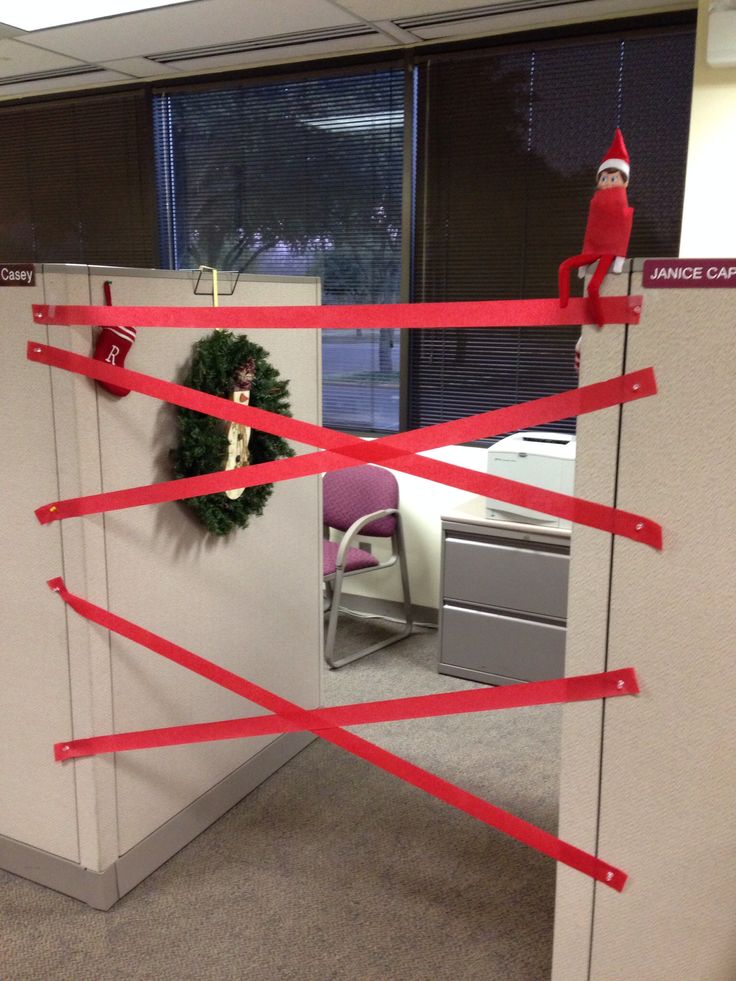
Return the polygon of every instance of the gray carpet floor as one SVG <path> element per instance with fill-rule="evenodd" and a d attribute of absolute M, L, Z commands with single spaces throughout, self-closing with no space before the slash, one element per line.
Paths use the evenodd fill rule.
<path fill-rule="evenodd" d="M 0 981 L 251 981 L 545 981 L 550 974 L 555 862 L 331 745 L 316 741 L 106 913 L 7 873 L 0 872 Z M 353 731 L 554 833 L 556 827 L 560 708 L 552 706 L 358 727 Z M 471 683 L 437 674 L 437 633 L 420 633 L 390 648 L 325 676 L 326 705 L 473 687 Z M 372 640 L 388 628 L 382 621 L 359 623 L 347 620 L 338 642 L 348 645 Z"/>

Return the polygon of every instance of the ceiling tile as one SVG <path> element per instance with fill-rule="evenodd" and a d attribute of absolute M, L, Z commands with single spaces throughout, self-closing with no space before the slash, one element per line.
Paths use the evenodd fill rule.
<path fill-rule="evenodd" d="M 476 5 L 470 0 L 461 1 L 455 0 L 345 0 L 341 0 L 341 6 L 359 17 L 371 20 L 393 20 L 401 18 L 471 9 Z"/>
<path fill-rule="evenodd" d="M 83 75 L 62 77 L 57 78 L 15 82 L 10 84 L 3 84 L 0 78 L 0 101 L 6 97 L 27 96 L 48 93 L 77 88 L 86 90 L 91 86 L 96 86 L 116 82 L 130 82 L 130 77 L 119 73 L 108 71 L 93 71 Z"/>
<path fill-rule="evenodd" d="M 302 43 L 297 46 L 210 55 L 167 62 L 162 68 L 174 67 L 184 73 L 194 73 L 220 69 L 260 65 L 283 64 L 329 53 L 334 54 L 341 51 L 347 53 L 367 49 L 386 48 L 391 46 L 391 40 L 383 34 L 373 34 L 349 39 L 334 39 L 327 42 Z"/>
<path fill-rule="evenodd" d="M 100 63 L 100 67 L 113 71 L 117 71 L 136 78 L 151 78 L 178 72 L 171 64 L 163 65 L 158 62 L 148 59 L 139 57 L 123 59 Z"/>
<path fill-rule="evenodd" d="M 356 23 L 357 19 L 326 0 L 282 0 L 265 4 L 262 0 L 197 0 L 183 5 L 146 11 L 41 31 L 31 32 L 25 36 L 35 44 L 73 57 L 98 63 L 146 55 L 152 53 L 230 42 L 236 39 L 251 39 L 300 30 Z"/>
<path fill-rule="evenodd" d="M 0 39 L 0 78 L 55 70 L 78 66 L 82 63 L 78 60 L 42 49 L 16 40 Z"/>
<path fill-rule="evenodd" d="M 2 23 L 0 23 L 0 38 L 5 37 L 21 37 L 25 32 L 13 26 Z"/>
<path fill-rule="evenodd" d="M 423 25 L 414 22 L 407 25 L 417 37 L 427 41 L 478 35 L 490 35 L 512 31 L 544 28 L 558 24 L 591 21 L 669 7 L 683 6 L 682 0 L 572 0 L 560 0 L 559 4 L 525 9 L 509 10 L 507 5 L 499 0 L 500 12 L 486 16 L 475 16 L 464 21 L 460 15 L 456 20 L 449 19 Z"/>
<path fill-rule="evenodd" d="M 403 45 L 407 45 L 415 44 L 417 40 L 417 36 L 400 27 L 391 20 L 379 20 L 374 22 L 375 26 L 385 33 L 393 40 Z"/>

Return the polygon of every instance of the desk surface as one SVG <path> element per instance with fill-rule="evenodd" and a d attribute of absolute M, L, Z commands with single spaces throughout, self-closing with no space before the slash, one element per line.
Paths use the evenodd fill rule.
<path fill-rule="evenodd" d="M 445 522 L 471 524 L 487 529 L 494 529 L 500 532 L 508 532 L 513 533 L 517 536 L 539 535 L 569 541 L 572 531 L 568 528 L 560 528 L 541 524 L 525 522 L 516 522 L 487 518 L 486 513 L 485 499 L 475 495 L 441 516 L 441 520 Z"/>

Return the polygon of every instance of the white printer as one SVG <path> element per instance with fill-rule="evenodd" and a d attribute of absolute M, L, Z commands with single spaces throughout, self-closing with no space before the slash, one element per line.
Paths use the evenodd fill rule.
<path fill-rule="evenodd" d="M 575 436 L 562 433 L 537 431 L 531 432 L 520 432 L 504 438 L 489 447 L 487 461 L 487 472 L 493 475 L 569 495 L 573 495 L 576 440 Z M 487 498 L 486 505 L 487 516 L 494 519 L 541 524 L 552 527 L 571 528 L 569 521 L 516 505 Z"/>

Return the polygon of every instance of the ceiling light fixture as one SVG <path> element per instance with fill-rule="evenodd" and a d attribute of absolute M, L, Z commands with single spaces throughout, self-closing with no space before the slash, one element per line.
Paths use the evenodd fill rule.
<path fill-rule="evenodd" d="M 30 2 L 25 4 L 0 2 L 0 23 L 26 31 L 35 31 L 48 28 L 68 25 L 151 9 L 192 2 L 194 0 L 65 0 L 65 3 Z"/>

